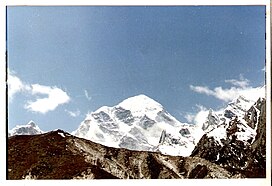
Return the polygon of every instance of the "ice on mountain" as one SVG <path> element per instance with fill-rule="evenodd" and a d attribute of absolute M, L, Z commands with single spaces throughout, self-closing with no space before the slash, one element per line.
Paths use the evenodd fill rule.
<path fill-rule="evenodd" d="M 219 152 L 217 155 L 217 157 L 215 161 L 218 161 L 220 156 Z"/>
<path fill-rule="evenodd" d="M 65 137 L 65 136 L 62 132 L 58 132 L 59 135 L 63 137 Z"/>
<path fill-rule="evenodd" d="M 142 111 L 144 109 L 145 111 L 149 111 L 158 110 L 162 109 L 162 105 L 145 95 L 142 94 L 137 96 L 131 97 L 125 100 L 118 104 L 120 106 L 124 108 L 125 109 L 129 110 L 133 112 L 134 111 Z"/>
<path fill-rule="evenodd" d="M 221 145 L 223 145 L 221 141 L 221 139 L 225 139 L 226 141 L 227 137 L 227 133 L 226 130 L 222 124 L 221 126 L 220 126 L 217 128 L 213 130 L 208 133 L 207 134 L 208 137 L 212 137 Z"/>

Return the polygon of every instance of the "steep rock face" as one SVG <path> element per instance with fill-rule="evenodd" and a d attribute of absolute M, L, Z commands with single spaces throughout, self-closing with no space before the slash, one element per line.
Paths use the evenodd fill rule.
<path fill-rule="evenodd" d="M 253 155 L 252 160 L 255 160 L 251 162 L 250 161 L 251 171 L 260 173 L 258 174 L 264 176 L 265 176 L 266 172 L 265 173 L 266 167 L 266 103 L 263 99 L 263 101 L 260 101 L 260 116 L 258 120 L 257 133 L 255 140 L 252 145 L 252 153 Z"/>
<path fill-rule="evenodd" d="M 80 125 L 78 129 L 71 134 L 108 146 L 119 148 L 124 148 L 132 150 L 156 151 L 171 155 L 176 155 L 189 156 L 195 145 L 200 138 L 199 135 L 194 135 L 199 133 L 203 130 L 197 128 L 195 125 L 185 123 L 181 123 L 167 112 L 161 104 L 150 98 L 144 95 L 139 95 L 137 96 L 131 97 L 112 107 L 104 106 L 100 108 L 96 111 L 88 114 L 85 120 Z M 166 135 L 163 142 L 159 143 L 160 141 L 162 131 L 165 131 Z"/>
<path fill-rule="evenodd" d="M 219 117 L 215 114 L 213 112 L 211 108 L 209 111 L 209 113 L 206 120 L 203 124 L 202 126 L 202 130 L 207 132 L 208 131 L 212 130 L 213 129 L 218 125 L 220 121 Z"/>
<path fill-rule="evenodd" d="M 199 157 L 177 157 L 165 155 L 159 153 L 142 151 L 134 151 L 121 148 L 116 148 L 108 147 L 80 138 L 71 135 L 60 130 L 38 135 L 29 135 L 13 136 L 8 139 L 8 179 L 113 179 L 118 178 L 122 179 L 157 178 L 236 178 L 242 176 L 239 174 L 234 175 L 219 166 Z"/>
<path fill-rule="evenodd" d="M 229 122 L 221 124 L 206 134 L 202 137 L 193 151 L 191 155 L 193 157 L 197 156 L 205 159 L 220 165 L 225 168 L 231 172 L 236 173 L 240 173 L 247 177 L 265 177 L 265 151 L 265 135 L 266 129 L 265 112 L 265 99 L 259 99 L 255 104 L 246 111 L 244 117 L 238 117 L 235 114 Z M 245 119 L 247 123 L 245 124 L 243 119 Z M 246 132 L 251 131 L 251 134 Z M 255 129 L 255 131 L 249 129 Z M 245 135 L 242 138 L 241 135 Z M 256 135 L 253 133 L 256 132 Z"/>

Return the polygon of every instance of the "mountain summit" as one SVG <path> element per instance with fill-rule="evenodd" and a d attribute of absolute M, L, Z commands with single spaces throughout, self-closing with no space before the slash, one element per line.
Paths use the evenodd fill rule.
<path fill-rule="evenodd" d="M 189 156 L 194 147 L 194 144 L 198 141 L 201 136 L 194 133 L 200 132 L 195 126 L 185 123 L 181 123 L 167 112 L 161 104 L 143 94 L 137 96 L 131 97 L 112 107 L 104 106 L 100 108 L 96 111 L 88 114 L 84 121 L 82 122 L 77 130 L 73 132 L 73 134 L 107 146 L 121 148 L 126 148 L 131 150 L 148 151 L 158 151 L 165 154 L 176 155 Z M 162 139 L 161 137 L 163 133 L 164 137 Z"/>
<path fill-rule="evenodd" d="M 33 135 L 45 133 L 37 126 L 35 122 L 31 120 L 32 121 L 30 121 L 25 125 L 18 125 L 9 131 L 9 132 L 8 136 L 21 135 Z"/>
<path fill-rule="evenodd" d="M 140 94 L 140 95 L 128 98 L 129 99 L 126 99 L 120 103 L 119 102 L 118 106 L 130 111 L 135 115 L 139 114 L 138 115 L 140 116 L 146 113 L 150 114 L 154 112 L 161 111 L 163 110 L 163 106 L 154 100 L 147 96 L 143 94 Z"/>

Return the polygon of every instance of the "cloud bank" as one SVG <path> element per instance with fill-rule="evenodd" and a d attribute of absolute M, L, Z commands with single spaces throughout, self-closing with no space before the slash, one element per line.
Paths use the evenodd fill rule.
<path fill-rule="evenodd" d="M 44 114 L 48 112 L 48 111 L 52 111 L 56 109 L 59 105 L 70 102 L 70 98 L 67 94 L 67 93 L 60 89 L 56 87 L 45 86 L 37 84 L 34 84 L 30 86 L 32 87 L 31 91 L 32 95 L 43 95 L 46 97 L 42 98 L 37 98 L 37 96 L 35 101 L 28 101 L 26 105 L 25 106 L 26 109 L 34 112 L 38 112 Z"/>
<path fill-rule="evenodd" d="M 250 86 L 250 82 L 247 78 L 246 80 L 241 74 L 239 79 L 231 79 L 225 80 L 225 84 L 226 82 L 232 86 L 228 88 L 223 88 L 220 86 L 213 88 L 213 89 L 206 86 L 197 86 L 191 85 L 189 86 L 191 90 L 197 93 L 202 94 L 209 96 L 213 96 L 215 98 L 227 103 L 228 102 L 232 101 L 237 98 L 241 95 L 253 101 L 258 101 L 256 100 L 260 97 L 265 97 L 265 89 L 262 87 L 254 87 Z M 187 121 L 191 123 L 195 123 L 197 125 L 202 125 L 209 112 L 209 109 L 201 105 L 196 105 L 197 109 L 197 113 L 187 113 L 183 116 Z M 221 111 L 222 108 L 217 109 Z"/>
<path fill-rule="evenodd" d="M 12 101 L 14 97 L 17 93 L 25 91 L 30 90 L 30 89 L 29 85 L 23 83 L 18 77 L 13 74 L 15 73 L 8 70 L 8 82 L 7 80 L 8 88 L 8 98 L 9 102 L 13 102 Z"/>
<path fill-rule="evenodd" d="M 251 82 L 247 79 L 244 79 L 241 75 L 239 80 L 233 79 L 225 80 L 225 83 L 230 83 L 228 84 L 234 85 L 233 86 L 229 88 L 225 88 L 225 89 L 220 86 L 213 89 L 208 88 L 210 87 L 204 86 L 198 86 L 190 85 L 190 89 L 195 92 L 206 95 L 215 97 L 216 98 L 225 102 L 228 102 L 233 100 L 238 97 L 236 96 L 242 95 L 248 97 L 253 100 L 254 100 L 261 96 L 264 97 L 265 92 L 261 91 L 261 87 L 253 87 L 249 86 L 249 82 Z"/>
<path fill-rule="evenodd" d="M 34 100 L 28 100 L 24 108 L 30 111 L 44 114 L 50 111 L 51 111 L 55 110 L 58 106 L 69 102 L 70 98 L 66 92 L 59 88 L 55 86 L 51 87 L 52 86 L 46 86 L 38 84 L 29 84 L 24 82 L 19 78 L 12 73 L 8 72 L 8 94 L 9 102 L 12 102 L 13 99 L 16 94 L 20 93 L 24 93 L 30 95 L 32 95 Z"/>

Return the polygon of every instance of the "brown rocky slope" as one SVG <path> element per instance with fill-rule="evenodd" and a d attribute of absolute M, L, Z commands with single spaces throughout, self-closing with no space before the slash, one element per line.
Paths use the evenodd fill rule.
<path fill-rule="evenodd" d="M 122 179 L 135 179 L 180 178 L 236 178 L 241 177 L 241 173 L 234 174 L 221 167 L 202 158 L 198 157 L 178 157 L 163 155 L 159 153 L 152 152 L 136 151 L 108 147 L 80 138 L 74 136 L 61 130 L 58 130 L 38 135 L 26 135 L 9 137 L 8 142 L 8 160 L 7 164 L 8 170 L 7 179 L 113 179 L 117 178 Z"/>

